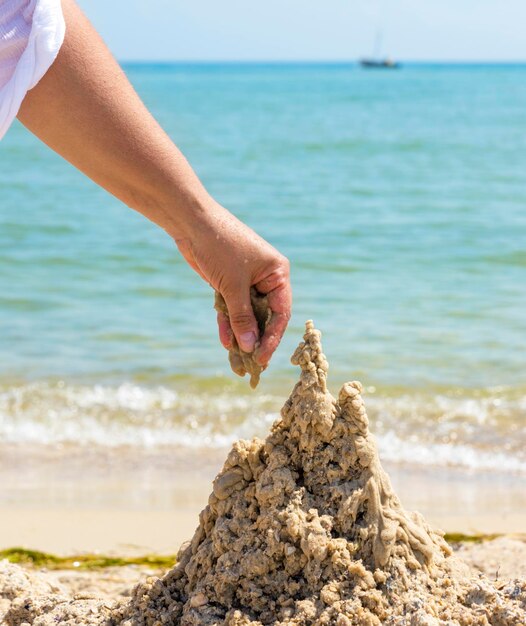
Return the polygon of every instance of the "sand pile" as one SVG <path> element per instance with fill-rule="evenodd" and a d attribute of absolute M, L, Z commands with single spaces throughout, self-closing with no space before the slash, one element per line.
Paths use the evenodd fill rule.
<path fill-rule="evenodd" d="M 7 612 L 7 625 L 77 623 L 131 626 L 213 626 L 311 625 L 360 626 L 386 624 L 402 626 L 474 625 L 517 626 L 526 624 L 526 583 L 518 581 L 496 586 L 483 577 L 471 578 L 468 568 L 452 555 L 440 532 L 432 530 L 418 513 L 405 513 L 380 464 L 374 440 L 370 434 L 359 382 L 344 384 L 337 401 L 328 392 L 326 382 L 328 365 L 321 348 L 320 334 L 309 321 L 304 339 L 291 359 L 301 367 L 301 377 L 267 439 L 236 442 L 214 483 L 207 507 L 201 513 L 199 526 L 191 542 L 181 550 L 178 564 L 162 578 L 153 578 L 135 588 L 131 600 L 109 611 L 107 605 L 92 603 L 88 621 L 77 621 L 80 607 L 73 602 L 32 599 Z"/>

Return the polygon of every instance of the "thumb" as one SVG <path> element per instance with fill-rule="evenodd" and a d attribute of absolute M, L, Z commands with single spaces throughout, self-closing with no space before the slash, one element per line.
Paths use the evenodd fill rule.
<path fill-rule="evenodd" d="M 238 344 L 242 351 L 247 352 L 253 352 L 255 345 L 259 338 L 258 326 L 254 314 L 251 303 L 249 288 L 238 288 L 235 292 L 223 294 L 227 308 L 231 327 Z"/>

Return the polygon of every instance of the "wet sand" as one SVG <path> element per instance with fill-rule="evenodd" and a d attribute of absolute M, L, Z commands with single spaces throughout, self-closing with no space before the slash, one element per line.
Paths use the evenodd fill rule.
<path fill-rule="evenodd" d="M 119 554 L 176 553 L 181 543 L 191 537 L 198 521 L 198 514 L 207 502 L 212 480 L 222 464 L 225 454 L 223 450 L 196 450 L 192 452 L 173 449 L 139 452 L 133 448 L 112 450 L 58 449 L 21 450 L 10 446 L 0 454 L 0 469 L 3 479 L 0 485 L 0 549 L 16 546 L 62 554 L 99 551 Z M 526 533 L 526 494 L 522 476 L 472 473 L 453 469 L 391 464 L 385 463 L 393 485 L 405 507 L 421 512 L 432 524 L 450 533 L 479 534 Z"/>

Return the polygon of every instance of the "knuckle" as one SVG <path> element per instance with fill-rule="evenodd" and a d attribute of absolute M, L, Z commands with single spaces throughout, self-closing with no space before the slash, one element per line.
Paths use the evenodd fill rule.
<path fill-rule="evenodd" d="M 239 328 L 251 328 L 253 324 L 253 316 L 251 312 L 245 311 L 234 311 L 230 313 L 230 318 L 231 324 Z"/>
<path fill-rule="evenodd" d="M 278 264 L 273 267 L 267 279 L 267 281 L 277 287 L 278 286 L 288 283 L 289 279 L 290 269 L 290 265 L 287 258 L 283 257 Z"/>
<path fill-rule="evenodd" d="M 288 258 L 284 256 L 281 256 L 281 264 L 284 272 L 286 272 L 287 276 L 290 272 L 290 262 Z"/>

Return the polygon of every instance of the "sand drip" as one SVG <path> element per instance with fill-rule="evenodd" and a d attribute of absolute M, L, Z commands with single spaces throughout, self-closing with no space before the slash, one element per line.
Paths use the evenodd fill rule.
<path fill-rule="evenodd" d="M 250 353 L 244 352 L 239 346 L 235 337 L 233 335 L 231 339 L 232 344 L 229 354 L 229 361 L 232 371 L 242 378 L 248 373 L 250 377 L 250 385 L 254 390 L 259 383 L 260 377 L 264 368 L 258 364 L 255 358 L 255 352 L 259 346 L 259 341 L 256 343 L 254 352 Z M 268 305 L 268 296 L 258 293 L 256 289 L 252 287 L 250 292 L 252 309 L 258 325 L 260 339 L 264 334 L 266 329 L 271 320 L 272 312 Z M 214 307 L 217 311 L 229 317 L 229 312 L 225 301 L 222 295 L 216 291 L 215 296 Z"/>
<path fill-rule="evenodd" d="M 359 626 L 386 624 L 401 626 L 476 625 L 517 626 L 526 624 L 526 582 L 518 581 L 495 585 L 483 577 L 471 577 L 468 568 L 453 556 L 441 533 L 430 528 L 421 515 L 404 511 L 380 463 L 374 439 L 370 433 L 359 382 L 345 383 L 336 401 L 327 390 L 327 362 L 322 352 L 319 332 L 308 321 L 304 338 L 291 359 L 301 367 L 301 377 L 266 440 L 237 441 L 217 478 L 193 539 L 181 549 L 177 565 L 162 578 L 153 578 L 135 588 L 129 603 L 113 607 L 93 601 L 88 620 L 80 622 L 75 601 L 55 603 L 49 598 L 22 601 L 7 614 L 7 625 L 20 626 L 23 622 L 36 626 L 59 623 L 134 626 L 212 626 L 314 625 Z"/>

